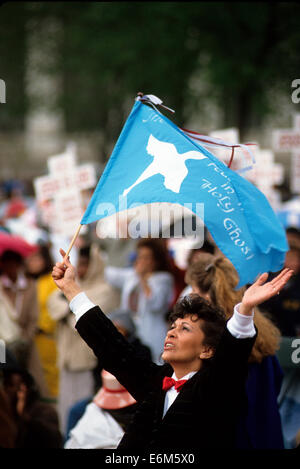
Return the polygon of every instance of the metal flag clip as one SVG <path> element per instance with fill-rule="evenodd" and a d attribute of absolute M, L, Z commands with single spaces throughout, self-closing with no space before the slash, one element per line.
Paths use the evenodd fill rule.
<path fill-rule="evenodd" d="M 141 92 L 140 92 L 137 94 L 136 101 L 141 101 L 151 105 L 157 110 L 156 106 L 160 106 L 164 108 L 173 113 L 175 113 L 176 112 L 172 109 L 162 104 L 163 102 L 161 99 L 156 96 L 151 94 L 145 95 Z"/>

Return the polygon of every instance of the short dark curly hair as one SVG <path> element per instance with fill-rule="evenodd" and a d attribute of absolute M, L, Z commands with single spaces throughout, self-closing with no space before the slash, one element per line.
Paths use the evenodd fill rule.
<path fill-rule="evenodd" d="M 224 330 L 226 322 L 226 318 L 225 313 L 221 309 L 211 306 L 210 303 L 203 298 L 196 294 L 191 294 L 186 296 L 174 305 L 173 311 L 169 317 L 169 321 L 171 324 L 179 318 L 183 318 L 187 316 L 195 317 L 195 321 L 201 318 L 201 329 L 204 334 L 204 345 L 206 345 L 216 349 Z"/>

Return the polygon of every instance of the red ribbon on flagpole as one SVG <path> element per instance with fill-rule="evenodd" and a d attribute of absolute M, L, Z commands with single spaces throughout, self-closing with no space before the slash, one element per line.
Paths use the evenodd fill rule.
<path fill-rule="evenodd" d="M 242 148 L 243 146 L 256 145 L 258 144 L 254 142 L 250 142 L 243 144 L 230 144 L 219 139 L 214 137 L 210 137 L 205 135 L 200 134 L 197 132 L 189 130 L 190 129 L 181 128 L 181 129 L 185 134 L 191 138 L 201 142 L 204 144 L 208 144 L 210 146 L 223 147 L 232 149 L 232 151 L 229 163 L 228 162 L 228 167 L 230 168 L 233 160 L 234 154 L 234 149 L 237 148 Z M 250 152 L 249 152 L 251 157 L 252 156 Z"/>

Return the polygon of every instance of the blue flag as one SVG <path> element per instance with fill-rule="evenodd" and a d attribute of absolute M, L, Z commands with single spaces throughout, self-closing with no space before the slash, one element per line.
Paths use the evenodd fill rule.
<path fill-rule="evenodd" d="M 119 137 L 112 154 L 100 179 L 80 224 L 87 224 L 108 216 L 136 203 L 145 204 L 166 202 L 186 206 L 196 213 L 196 204 L 204 204 L 204 223 L 210 232 L 215 242 L 223 253 L 234 265 L 239 275 L 239 287 L 254 281 L 259 273 L 280 270 L 284 263 L 285 253 L 288 249 L 285 233 L 265 196 L 251 183 L 233 171 L 197 142 L 191 139 L 180 129 L 160 112 L 144 104 L 140 101 L 136 101 Z"/>

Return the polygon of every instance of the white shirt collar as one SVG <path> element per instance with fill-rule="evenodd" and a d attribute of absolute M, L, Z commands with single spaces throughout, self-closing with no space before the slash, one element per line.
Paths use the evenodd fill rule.
<path fill-rule="evenodd" d="M 197 373 L 197 371 L 194 371 L 190 372 L 181 378 L 180 379 L 180 380 L 184 379 L 188 380 L 189 379 Z M 177 381 L 179 380 L 175 374 L 175 372 L 173 372 L 172 378 Z"/>

